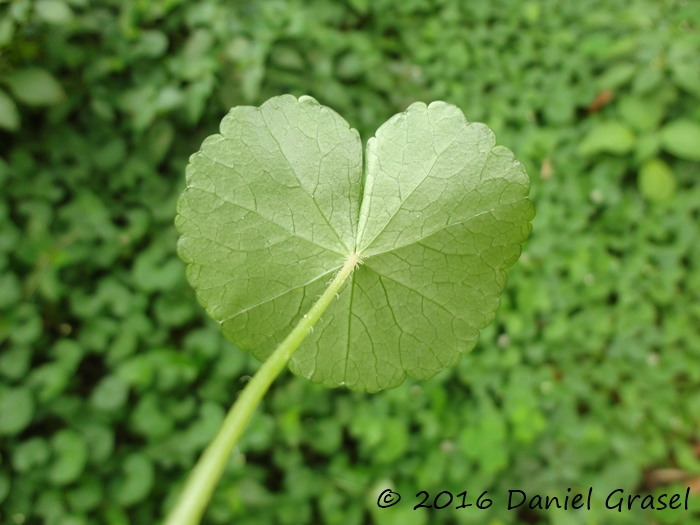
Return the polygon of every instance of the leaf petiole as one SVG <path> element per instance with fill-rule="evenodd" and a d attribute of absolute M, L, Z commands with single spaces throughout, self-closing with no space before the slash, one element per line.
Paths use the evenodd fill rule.
<path fill-rule="evenodd" d="M 352 253 L 319 299 L 291 332 L 264 363 L 241 392 L 238 398 L 229 411 L 217 435 L 206 449 L 189 475 L 184 488 L 178 500 L 163 525 L 198 525 L 223 472 L 232 451 L 242 434 L 253 413 L 274 380 L 284 368 L 293 354 L 338 293 L 343 284 L 360 262 L 359 254 Z"/>

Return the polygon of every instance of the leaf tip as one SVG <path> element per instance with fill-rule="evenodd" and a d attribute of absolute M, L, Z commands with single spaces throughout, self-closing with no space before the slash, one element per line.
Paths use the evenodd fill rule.
<path fill-rule="evenodd" d="M 301 104 L 307 104 L 320 105 L 320 104 L 315 98 L 308 95 L 303 95 L 298 98 L 298 102 Z"/>

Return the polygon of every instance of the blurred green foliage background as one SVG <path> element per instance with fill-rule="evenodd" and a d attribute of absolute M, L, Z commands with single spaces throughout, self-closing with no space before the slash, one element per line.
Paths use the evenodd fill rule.
<path fill-rule="evenodd" d="M 469 120 L 486 122 L 528 168 L 538 215 L 520 261 L 509 271 L 509 283 L 495 323 L 485 331 L 475 351 L 434 379 L 374 395 L 328 390 L 287 374 L 273 386 L 228 467 L 205 520 L 209 524 L 552 524 L 700 524 L 700 97 L 700 2 L 693 0 L 246 0 L 0 0 L 0 523 L 20 525 L 147 525 L 158 521 L 244 383 L 260 364 L 228 343 L 198 305 L 175 252 L 175 200 L 184 187 L 184 165 L 232 105 L 260 103 L 279 93 L 308 94 L 339 112 L 367 139 L 381 123 L 413 102 L 442 99 L 460 106 Z M 504 497 L 509 488 L 562 496 L 568 487 L 593 490 L 599 498 L 614 488 L 656 492 L 683 491 L 692 485 L 691 511 L 612 512 L 597 500 L 587 512 L 507 512 Z M 418 490 L 479 493 L 487 488 L 495 503 L 489 510 L 412 510 Z M 406 505 L 383 511 L 375 506 L 378 486 L 401 491 Z"/>

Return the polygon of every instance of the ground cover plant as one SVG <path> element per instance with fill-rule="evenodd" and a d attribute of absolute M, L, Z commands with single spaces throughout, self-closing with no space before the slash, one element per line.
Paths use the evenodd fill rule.
<path fill-rule="evenodd" d="M 509 511 L 499 504 L 482 511 L 377 509 L 376 488 L 390 485 L 403 494 L 519 489 L 546 494 L 571 486 L 661 492 L 698 487 L 699 342 L 698 156 L 700 17 L 697 2 L 639 0 L 514 2 L 396 1 L 134 2 L 36 0 L 0 3 L 0 514 L 2 523 L 142 525 L 157 522 L 172 506 L 184 476 L 221 423 L 231 401 L 260 363 L 226 341 L 198 304 L 175 251 L 178 234 L 172 222 L 188 159 L 234 105 L 259 105 L 277 94 L 309 95 L 340 113 L 364 138 L 415 101 L 443 100 L 462 109 L 468 121 L 485 122 L 528 168 L 537 215 L 520 259 L 512 268 L 497 316 L 468 357 L 431 379 L 403 384 L 378 395 L 329 390 L 286 374 L 271 388 L 226 469 L 204 523 L 554 523 L 697 523 L 697 496 L 686 513 L 604 512 L 594 505 L 589 514 Z"/>

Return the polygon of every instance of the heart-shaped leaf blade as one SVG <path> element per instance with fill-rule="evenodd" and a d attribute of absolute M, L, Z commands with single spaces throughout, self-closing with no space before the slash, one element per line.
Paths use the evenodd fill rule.
<path fill-rule="evenodd" d="M 264 361 L 326 288 L 327 283 L 353 252 L 363 260 L 289 363 L 292 371 L 330 387 L 345 385 L 352 389 L 372 392 L 399 385 L 407 375 L 420 379 L 431 377 L 474 347 L 480 330 L 492 322 L 506 278 L 505 269 L 517 260 L 523 240 L 529 235 L 534 209 L 528 198 L 529 181 L 523 167 L 506 148 L 496 147 L 493 133 L 484 124 L 468 123 L 459 108 L 443 102 L 417 103 L 384 124 L 367 144 L 366 174 L 363 179 L 361 139 L 338 114 L 309 97 L 273 97 L 259 108 L 236 106 L 222 122 L 220 134 L 207 138 L 187 169 L 188 187 L 178 203 L 179 254 L 188 264 L 188 278 L 209 314 L 220 323 L 225 336 Z"/>

